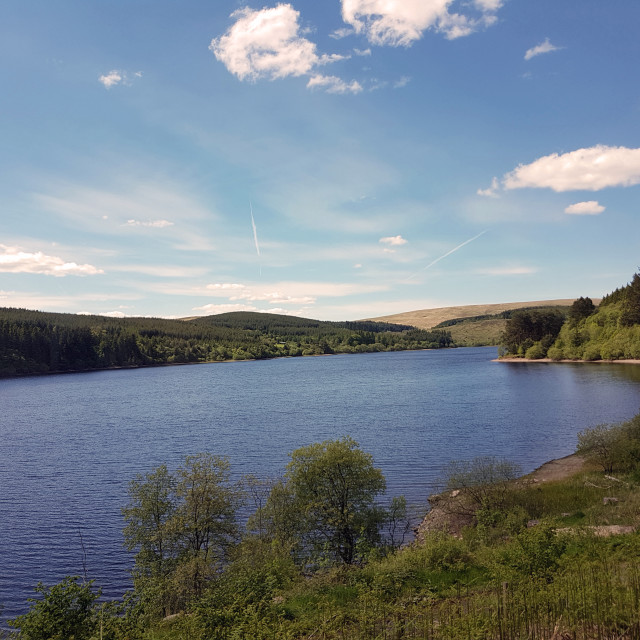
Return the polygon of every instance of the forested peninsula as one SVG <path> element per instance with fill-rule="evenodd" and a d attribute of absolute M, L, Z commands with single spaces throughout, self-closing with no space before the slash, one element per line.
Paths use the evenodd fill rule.
<path fill-rule="evenodd" d="M 553 361 L 571 360 L 576 361 L 593 361 L 640 360 L 640 274 L 635 273 L 630 283 L 604 296 L 597 308 L 589 297 L 580 297 L 567 309 L 525 309 L 514 312 L 508 320 L 501 341 L 500 355 L 504 358 L 519 358 L 532 360 L 549 359 Z"/>
<path fill-rule="evenodd" d="M 327 322 L 273 314 L 238 312 L 181 320 L 137 317 L 133 318 L 113 318 L 101 316 L 52 313 L 0 307 L 0 377 L 19 375 L 97 370 L 112 368 L 227 361 L 330 354 L 442 348 L 455 346 L 447 330 L 424 330 L 409 326 L 370 321 L 350 322 Z"/>

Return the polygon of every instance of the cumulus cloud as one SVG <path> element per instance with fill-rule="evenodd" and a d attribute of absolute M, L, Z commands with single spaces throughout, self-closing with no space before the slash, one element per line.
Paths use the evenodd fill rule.
<path fill-rule="evenodd" d="M 151 221 L 141 221 L 133 219 L 128 219 L 125 224 L 127 226 L 139 227 L 162 228 L 168 227 L 174 225 L 174 223 L 163 219 L 159 220 Z"/>
<path fill-rule="evenodd" d="M 356 94 L 362 92 L 362 87 L 356 80 L 348 83 L 336 76 L 314 75 L 308 80 L 307 87 L 311 89 L 318 88 L 323 88 L 329 93 L 343 94 L 348 93 Z"/>
<path fill-rule="evenodd" d="M 454 0 L 404 0 L 400 2 L 390 2 L 386 0 L 342 0 L 342 15 L 344 22 L 352 26 L 356 33 L 363 33 L 373 45 L 408 46 L 421 37 L 425 30 L 430 29 L 443 33 L 447 38 L 452 39 L 468 35 L 479 28 L 493 24 L 496 20 L 495 12 L 502 6 L 502 0 L 475 0 L 472 5 L 478 15 L 472 16 L 448 12 Z"/>
<path fill-rule="evenodd" d="M 551 52 L 561 49 L 551 43 L 548 38 L 541 43 L 527 50 L 523 58 L 528 61 L 532 58 L 542 54 Z"/>
<path fill-rule="evenodd" d="M 537 159 L 533 163 L 519 166 L 504 177 L 503 184 L 505 189 L 530 188 L 550 188 L 557 192 L 577 190 L 597 191 L 608 187 L 629 186 L 640 184 L 640 149 L 597 145 L 562 154 L 556 153 Z"/>
<path fill-rule="evenodd" d="M 99 76 L 98 80 L 108 89 L 117 85 L 122 84 L 129 87 L 133 82 L 133 79 L 142 77 L 142 72 L 139 71 L 132 73 L 120 70 L 112 70 L 104 75 Z"/>
<path fill-rule="evenodd" d="M 409 242 L 400 235 L 396 236 L 392 236 L 380 238 L 379 243 L 386 244 L 392 246 L 400 246 L 408 243 Z"/>
<path fill-rule="evenodd" d="M 490 187 L 486 189 L 477 189 L 477 195 L 495 198 L 499 197 L 497 192 L 499 188 L 499 183 L 497 177 L 494 177 Z"/>
<path fill-rule="evenodd" d="M 575 215 L 597 215 L 601 213 L 605 210 L 605 207 L 601 205 L 596 201 L 586 201 L 572 204 L 566 207 L 564 211 L 565 213 Z"/>
<path fill-rule="evenodd" d="M 265 8 L 261 10 L 254 10 L 247 7 L 234 12 L 232 16 L 236 21 L 223 36 L 212 40 L 209 48 L 218 60 L 224 64 L 228 70 L 242 80 L 256 80 L 262 78 L 276 79 L 291 76 L 300 76 L 309 74 L 317 66 L 343 59 L 341 55 L 319 55 L 316 50 L 316 45 L 302 35 L 299 21 L 300 13 L 289 4 L 280 4 L 273 8 Z"/>
<path fill-rule="evenodd" d="M 27 252 L 18 247 L 13 247 L 0 244 L 0 272 L 40 274 L 62 277 L 69 275 L 83 276 L 101 274 L 105 272 L 89 264 L 78 264 L 74 262 L 66 262 L 60 257 L 47 255 L 42 252 Z"/>

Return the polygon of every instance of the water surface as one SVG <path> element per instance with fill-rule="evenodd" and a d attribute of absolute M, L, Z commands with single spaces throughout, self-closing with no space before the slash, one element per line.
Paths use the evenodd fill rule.
<path fill-rule="evenodd" d="M 387 478 L 389 495 L 405 494 L 410 502 L 423 504 L 440 479 L 448 460 L 495 454 L 513 460 L 529 471 L 550 459 L 572 453 L 579 429 L 605 422 L 616 422 L 633 417 L 640 407 L 640 367 L 630 365 L 517 363 L 496 363 L 494 347 L 437 351 L 397 352 L 113 371 L 0 380 L 0 604 L 5 604 L 5 618 L 24 611 L 26 599 L 39 579 L 51 585 L 66 575 L 81 575 L 85 568 L 110 597 L 119 597 L 129 585 L 130 556 L 122 549 L 120 508 L 125 504 L 127 483 L 136 474 L 164 462 L 174 469 L 185 455 L 205 451 L 229 457 L 235 478 L 246 473 L 267 476 L 281 473 L 292 449 L 318 441 L 350 435 L 372 454 Z"/>

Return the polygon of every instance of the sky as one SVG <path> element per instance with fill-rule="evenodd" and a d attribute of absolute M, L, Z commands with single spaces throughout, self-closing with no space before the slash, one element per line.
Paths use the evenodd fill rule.
<path fill-rule="evenodd" d="M 351 320 L 435 307 L 600 296 L 630 281 L 640 264 L 640 37 L 640 2 L 633 0 L 297 0 L 286 2 L 216 0 L 2 0 L 0 16 L 0 305 L 48 311 L 126 316 L 186 317 L 244 310 L 289 314 L 328 320 Z"/>

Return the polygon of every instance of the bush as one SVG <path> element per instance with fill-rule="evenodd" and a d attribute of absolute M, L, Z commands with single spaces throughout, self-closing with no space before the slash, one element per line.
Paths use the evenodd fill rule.
<path fill-rule="evenodd" d="M 49 587 L 40 582 L 34 590 L 43 595 L 43 599 L 29 598 L 31 604 L 29 612 L 10 621 L 11 626 L 19 629 L 18 638 L 28 640 L 66 640 L 70 638 L 74 640 L 89 640 L 97 629 L 98 619 L 96 613 L 95 602 L 101 593 L 92 591 L 92 581 L 80 585 L 78 577 L 66 577 L 59 584 Z"/>
<path fill-rule="evenodd" d="M 520 467 L 516 464 L 503 459 L 487 456 L 477 457 L 470 461 L 456 461 L 449 464 L 446 475 L 448 489 L 461 491 L 471 502 L 471 510 L 475 512 L 479 507 L 491 509 L 499 509 L 504 507 L 509 490 L 509 483 L 519 475 Z"/>

